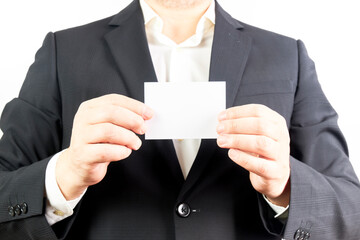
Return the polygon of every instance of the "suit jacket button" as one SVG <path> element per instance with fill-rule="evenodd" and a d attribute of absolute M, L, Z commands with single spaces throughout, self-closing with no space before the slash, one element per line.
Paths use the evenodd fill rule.
<path fill-rule="evenodd" d="M 25 214 L 28 212 L 28 206 L 26 202 L 25 202 L 20 205 L 21 209 L 21 211 L 24 215 Z"/>
<path fill-rule="evenodd" d="M 188 204 L 184 203 L 182 203 L 178 206 L 177 211 L 178 215 L 181 217 L 185 218 L 189 216 L 191 212 L 191 210 Z"/>
<path fill-rule="evenodd" d="M 14 207 L 13 206 L 9 206 L 8 208 L 8 212 L 10 216 L 14 217 L 15 215 Z"/>
<path fill-rule="evenodd" d="M 294 240 L 299 240 L 301 236 L 301 229 L 300 228 L 298 229 L 297 230 L 294 235 Z"/>
<path fill-rule="evenodd" d="M 15 214 L 17 215 L 21 215 L 21 206 L 18 204 L 17 204 L 14 209 Z"/>

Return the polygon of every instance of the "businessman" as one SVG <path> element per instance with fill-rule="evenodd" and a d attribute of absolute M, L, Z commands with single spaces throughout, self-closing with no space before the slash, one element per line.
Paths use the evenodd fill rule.
<path fill-rule="evenodd" d="M 29 71 L 18 98 L 8 103 L 1 118 L 0 126 L 4 134 L 0 142 L 0 239 L 288 239 L 358 239 L 360 219 L 360 185 L 348 158 L 346 143 L 337 125 L 337 115 L 325 97 L 317 80 L 313 62 L 309 58 L 302 42 L 250 26 L 234 19 L 213 0 L 135 0 L 117 15 L 79 27 L 48 34 Z M 146 81 L 154 82 L 203 81 L 227 81 L 227 110 L 218 114 L 217 140 L 185 139 L 151 141 L 144 140 L 145 122 L 155 116 L 151 107 L 144 104 L 143 86 Z"/>

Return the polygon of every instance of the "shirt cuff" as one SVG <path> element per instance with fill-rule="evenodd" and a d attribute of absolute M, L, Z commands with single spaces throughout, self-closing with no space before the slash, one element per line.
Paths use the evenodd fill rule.
<path fill-rule="evenodd" d="M 67 201 L 61 192 L 56 180 L 56 173 L 55 175 L 56 164 L 58 160 L 60 155 L 63 152 L 59 152 L 51 158 L 47 166 L 45 176 L 45 189 L 47 200 L 45 212 L 45 216 L 50 226 L 72 215 L 73 214 L 73 210 L 82 198 L 86 191 L 83 192 L 81 196 L 73 200 Z"/>
<path fill-rule="evenodd" d="M 263 197 L 268 204 L 274 211 L 277 214 L 273 217 L 275 218 L 282 219 L 287 219 L 288 217 L 288 213 L 289 205 L 286 207 L 279 206 L 274 204 L 270 202 L 264 194 L 262 194 Z"/>

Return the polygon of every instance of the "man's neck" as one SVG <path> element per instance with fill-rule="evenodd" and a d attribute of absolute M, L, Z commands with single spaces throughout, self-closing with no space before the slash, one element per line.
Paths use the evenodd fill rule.
<path fill-rule="evenodd" d="M 196 33 L 196 28 L 199 21 L 210 5 L 212 0 L 145 0 L 150 7 L 160 16 L 164 23 L 162 33 L 171 39 L 178 44 L 184 41 Z"/>

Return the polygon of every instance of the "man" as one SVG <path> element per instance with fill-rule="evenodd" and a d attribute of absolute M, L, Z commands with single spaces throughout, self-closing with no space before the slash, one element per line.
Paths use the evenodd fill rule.
<path fill-rule="evenodd" d="M 185 1 L 136 0 L 115 16 L 80 27 L 48 34 L 28 74 L 18 98 L 7 104 L 1 119 L 1 128 L 4 133 L 0 143 L 0 239 L 282 239 L 357 239 L 360 233 L 357 227 L 360 223 L 360 185 L 348 159 L 345 142 L 336 124 L 337 116 L 323 94 L 317 80 L 313 65 L 302 42 L 252 27 L 230 17 L 217 3 L 210 0 Z M 201 140 L 145 141 L 143 135 L 146 131 L 145 122 L 156 114 L 143 103 L 143 84 L 147 81 L 182 81 L 227 81 L 227 110 L 218 115 L 217 140 Z"/>

